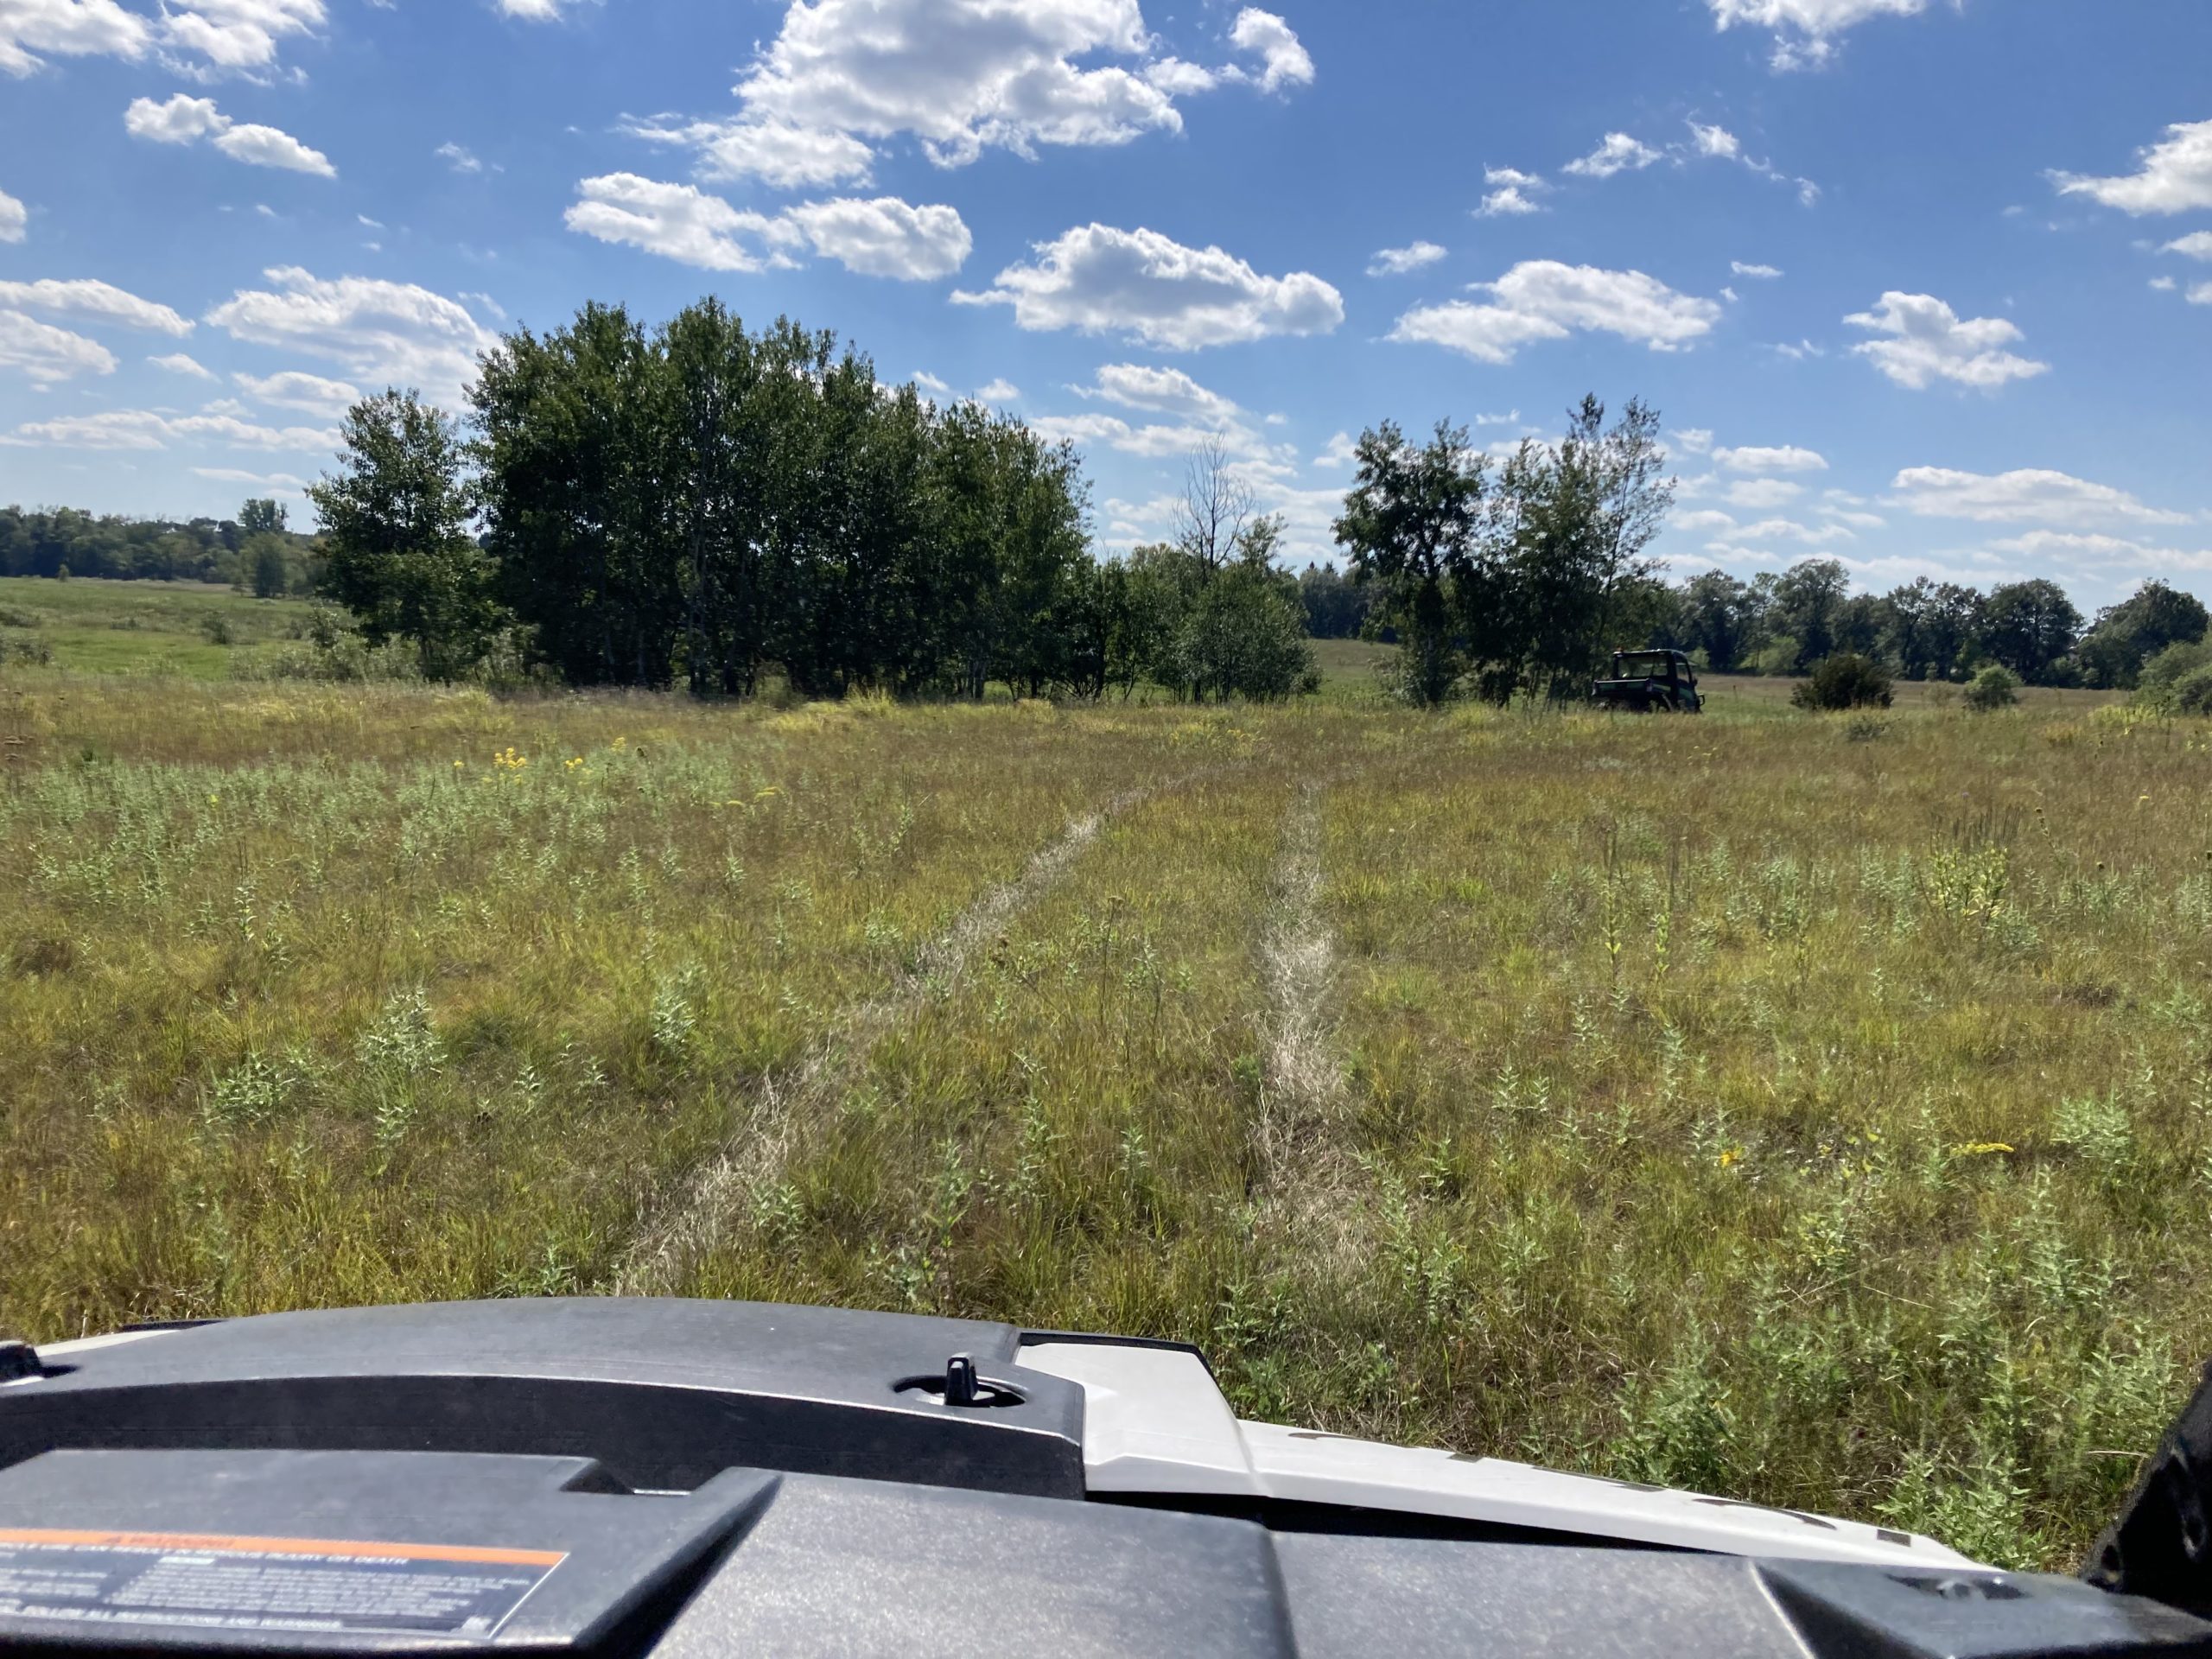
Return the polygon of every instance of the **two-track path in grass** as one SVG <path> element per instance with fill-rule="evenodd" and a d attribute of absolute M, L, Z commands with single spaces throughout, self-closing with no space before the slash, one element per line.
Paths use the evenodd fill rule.
<path fill-rule="evenodd" d="M 613 1290 L 620 1294 L 668 1294 L 683 1287 L 756 1193 L 772 1186 L 789 1165 L 799 1140 L 828 1119 L 855 1085 L 880 1041 L 916 1015 L 926 1001 L 959 985 L 976 949 L 1000 934 L 1008 923 L 1063 880 L 1109 823 L 1155 794 L 1185 785 L 1205 773 L 1195 773 L 1165 785 L 1128 790 L 1071 821 L 1058 836 L 1037 852 L 1017 877 L 988 888 L 965 908 L 882 993 L 847 1009 L 790 1069 L 763 1078 L 734 1132 L 638 1233 L 613 1274 Z"/>
<path fill-rule="evenodd" d="M 1332 1122 L 1341 1116 L 1347 1092 L 1330 1013 L 1336 973 L 1336 941 L 1322 907 L 1325 802 L 1331 781 L 1316 779 L 1300 787 L 1289 809 L 1269 882 L 1269 899 L 1258 951 L 1268 1007 L 1262 1038 L 1260 1111 L 1255 1130 L 1259 1164 L 1270 1192 L 1279 1197 L 1299 1178 L 1300 1163 L 1327 1141 Z"/>

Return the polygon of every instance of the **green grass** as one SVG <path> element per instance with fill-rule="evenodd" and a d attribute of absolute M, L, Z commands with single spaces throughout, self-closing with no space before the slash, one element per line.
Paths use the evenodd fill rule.
<path fill-rule="evenodd" d="M 1356 705 L 1380 703 L 1384 693 L 1376 671 L 1394 654 L 1394 648 L 1357 639 L 1322 639 L 1311 642 L 1321 678 L 1320 696 L 1325 700 Z"/>
<path fill-rule="evenodd" d="M 274 642 L 302 638 L 313 607 L 307 601 L 259 601 L 222 586 L 189 582 L 152 582 L 0 577 L 0 624 L 14 634 L 27 632 L 50 649 L 56 667 L 87 673 L 163 675 L 206 681 L 229 678 L 238 661 L 261 654 Z M 211 643 L 207 626 L 219 619 L 234 643 L 227 645 Z M 35 626 L 27 630 L 10 619 L 29 620 Z"/>
<path fill-rule="evenodd" d="M 377 1300 L 614 1288 L 842 1301 L 1198 1341 L 1245 1414 L 1675 1484 L 1919 1529 L 2005 1564 L 2069 1566 L 2111 1512 L 2212 1344 L 2212 734 L 2055 693 L 1999 716 L 1914 702 L 1878 719 L 1801 716 L 1758 682 L 1724 682 L 1703 720 L 1413 714 L 1322 700 L 1285 709 L 1039 706 L 715 708 L 643 695 L 511 700 L 418 687 L 218 683 L 3 668 L 0 697 L 0 1326 L 44 1340 L 135 1319 Z"/>

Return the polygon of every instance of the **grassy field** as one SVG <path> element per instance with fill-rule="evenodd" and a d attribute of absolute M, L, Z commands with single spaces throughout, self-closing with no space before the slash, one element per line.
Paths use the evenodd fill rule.
<path fill-rule="evenodd" d="M 303 639 L 313 607 L 307 601 L 255 601 L 224 586 L 188 582 L 146 582 L 0 577 L 0 656 L 10 639 L 43 643 L 56 666 L 82 672 L 162 675 L 202 680 L 223 680 L 280 641 Z"/>
<path fill-rule="evenodd" d="M 1916 702 L 1879 719 L 1804 717 L 1760 682 L 1727 682 L 1701 721 L 1402 714 L 1325 696 L 1287 709 L 1043 707 L 709 709 L 658 696 L 509 700 L 415 687 L 226 684 L 0 667 L 0 1327 L 45 1340 L 129 1320 L 382 1300 L 624 1289 L 859 1303 L 1199 1341 L 1245 1414 L 1675 1484 L 1923 1529 L 2001 1563 L 2070 1566 L 2113 1508 L 2212 1344 L 2212 734 L 2055 693 L 1995 717 Z"/>

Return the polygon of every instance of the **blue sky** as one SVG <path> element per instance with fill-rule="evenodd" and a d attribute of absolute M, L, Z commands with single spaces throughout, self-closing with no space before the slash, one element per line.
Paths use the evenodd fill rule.
<path fill-rule="evenodd" d="M 398 381 L 454 400 L 473 353 L 505 326 L 557 326 L 586 298 L 623 302 L 652 321 L 712 290 L 751 321 L 789 314 L 856 340 L 884 377 L 999 403 L 1084 448 L 1103 545 L 1156 536 L 1191 444 L 1217 434 L 1265 505 L 1289 517 L 1294 557 L 1325 554 L 1347 435 L 1385 416 L 1420 429 L 1446 415 L 1499 445 L 1552 430 L 1573 398 L 1645 397 L 1663 410 L 1682 489 L 1662 550 L 1683 575 L 1714 563 L 1748 575 L 1815 553 L 1844 558 L 1866 588 L 1932 574 L 1980 582 L 2049 574 L 2096 605 L 2157 574 L 2212 597 L 2212 8 L 2193 0 L 1269 0 L 1271 6 L 1107 0 L 0 0 L 0 499 L 142 512 L 229 513 L 249 492 L 292 492 L 328 464 L 334 416 L 351 393 Z"/>

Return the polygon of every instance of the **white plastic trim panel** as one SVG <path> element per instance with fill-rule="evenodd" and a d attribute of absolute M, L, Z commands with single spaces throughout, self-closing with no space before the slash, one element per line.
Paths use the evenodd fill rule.
<path fill-rule="evenodd" d="M 1040 1343 L 1020 1349 L 1016 1364 L 1078 1382 L 1085 1391 L 1084 1442 L 1087 1490 L 1095 1492 L 1260 1496 L 1236 1421 L 1204 1363 L 1194 1355 L 1179 1351 L 1100 1344 Z"/>
<path fill-rule="evenodd" d="M 1671 1491 L 1551 1471 L 1502 1459 L 1465 1458 L 1442 1450 L 1403 1448 L 1272 1425 L 1239 1423 L 1246 1454 L 1263 1494 L 1270 1497 L 1455 1518 L 1740 1555 L 1881 1565 L 1971 1567 L 1975 1564 L 1932 1540 L 1864 1524 Z"/>

